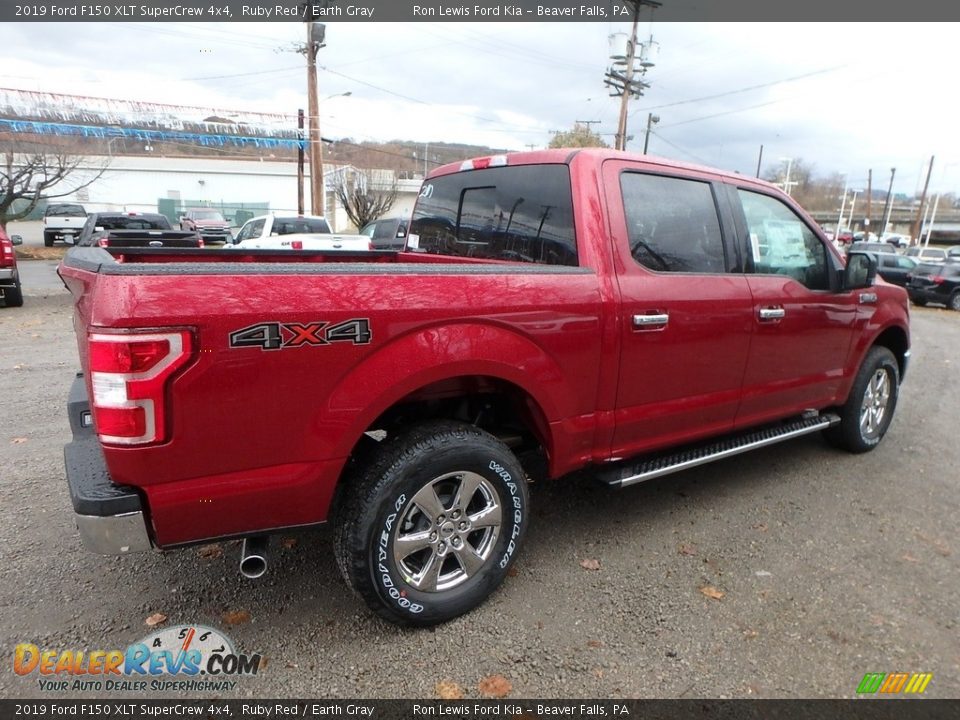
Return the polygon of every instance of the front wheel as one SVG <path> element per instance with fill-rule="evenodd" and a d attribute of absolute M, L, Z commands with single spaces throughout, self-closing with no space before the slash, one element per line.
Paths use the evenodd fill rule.
<path fill-rule="evenodd" d="M 892 352 L 888 348 L 876 346 L 869 351 L 858 372 L 847 400 L 840 410 L 841 422 L 825 431 L 824 435 L 832 445 L 856 453 L 867 452 L 877 446 L 885 434 L 892 420 L 897 404 L 899 388 L 899 366 Z"/>
<path fill-rule="evenodd" d="M 44 243 L 45 247 L 52 247 L 55 241 L 56 235 L 53 233 L 44 232 Z"/>
<path fill-rule="evenodd" d="M 347 483 L 335 516 L 335 555 L 347 584 L 378 614 L 394 623 L 425 626 L 443 622 L 476 608 L 500 585 L 520 548 L 528 521 L 528 496 L 524 471 L 510 450 L 493 436 L 470 425 L 449 421 L 430 421 L 378 446 L 368 461 Z"/>

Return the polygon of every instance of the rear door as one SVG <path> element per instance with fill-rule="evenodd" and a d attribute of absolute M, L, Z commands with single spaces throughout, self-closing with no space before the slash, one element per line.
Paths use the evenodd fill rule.
<path fill-rule="evenodd" d="M 670 174 L 659 167 L 621 161 L 606 161 L 603 171 L 617 279 L 620 291 L 619 322 L 621 350 L 612 456 L 625 457 L 658 446 L 681 443 L 698 437 L 724 432 L 732 427 L 740 401 L 740 391 L 752 331 L 751 296 L 746 277 L 737 271 L 739 264 L 729 207 L 720 186 L 708 176 L 692 174 Z"/>
<path fill-rule="evenodd" d="M 861 290 L 838 292 L 840 262 L 803 216 L 779 196 L 758 189 L 730 186 L 729 192 L 740 231 L 741 251 L 752 300 L 751 320 L 754 330 L 736 426 L 748 426 L 797 414 L 808 408 L 822 408 L 837 402 L 855 326 L 865 323 L 875 309 L 876 293 Z"/>

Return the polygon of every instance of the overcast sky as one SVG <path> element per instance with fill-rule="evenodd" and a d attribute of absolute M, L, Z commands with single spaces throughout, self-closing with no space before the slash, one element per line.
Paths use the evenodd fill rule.
<path fill-rule="evenodd" d="M 868 169 L 873 168 L 874 187 L 886 188 L 891 167 L 897 167 L 895 191 L 918 192 L 931 154 L 936 155 L 931 190 L 960 192 L 960 145 L 956 83 L 957 23 L 829 24 L 650 23 L 643 15 L 640 36 L 652 36 L 660 45 L 659 59 L 646 78 L 652 87 L 630 105 L 630 149 L 641 152 L 648 111 L 661 117 L 649 144 L 651 153 L 754 175 L 761 143 L 765 169 L 788 157 L 813 163 L 815 174 L 846 173 L 853 188 L 865 188 Z M 321 131 L 326 138 L 468 142 L 516 150 L 547 145 L 552 131 L 569 129 L 575 121 L 601 121 L 593 126 L 612 146 L 620 100 L 609 97 L 602 81 L 608 62 L 608 34 L 629 31 L 629 23 L 327 23 L 327 45 L 320 53 Z M 0 87 L 204 106 L 225 113 L 239 109 L 291 113 L 306 105 L 304 59 L 291 49 L 304 38 L 303 24 L 295 23 L 0 24 Z"/>

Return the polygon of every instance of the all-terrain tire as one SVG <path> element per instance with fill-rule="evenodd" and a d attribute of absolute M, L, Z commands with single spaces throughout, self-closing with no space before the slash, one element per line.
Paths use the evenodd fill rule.
<path fill-rule="evenodd" d="M 44 245 L 47 247 L 53 247 L 55 240 L 55 235 L 51 233 L 44 232 Z"/>
<path fill-rule="evenodd" d="M 335 556 L 346 583 L 379 615 L 397 624 L 425 626 L 441 623 L 471 610 L 483 602 L 503 581 L 522 544 L 528 522 L 528 491 L 523 469 L 508 447 L 488 433 L 465 423 L 444 420 L 426 422 L 378 445 L 347 477 L 333 513 Z"/>
<path fill-rule="evenodd" d="M 875 346 L 867 354 L 857 374 L 846 402 L 840 409 L 840 423 L 824 431 L 824 436 L 831 445 L 855 453 L 868 452 L 879 444 L 890 425 L 897 405 L 900 377 L 899 366 L 892 352 L 885 347 Z"/>
<path fill-rule="evenodd" d="M 21 285 L 18 277 L 15 283 L 15 287 L 5 289 L 3 293 L 3 297 L 6 307 L 21 307 L 23 304 L 23 298 Z"/>

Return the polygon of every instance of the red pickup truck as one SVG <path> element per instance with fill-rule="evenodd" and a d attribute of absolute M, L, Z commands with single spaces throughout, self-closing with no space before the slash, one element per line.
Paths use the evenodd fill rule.
<path fill-rule="evenodd" d="M 589 466 L 600 480 L 619 487 L 809 433 L 823 432 L 829 442 L 857 453 L 876 447 L 890 425 L 910 354 L 907 298 L 904 290 L 875 279 L 876 259 L 862 252 L 843 260 L 806 213 L 775 187 L 751 178 L 659 159 L 601 150 L 554 150 L 475 159 L 437 169 L 423 183 L 403 252 L 281 254 L 271 251 L 72 248 L 59 270 L 74 296 L 81 370 L 68 403 L 74 439 L 65 449 L 67 475 L 80 533 L 88 548 L 107 553 L 174 547 L 224 538 L 245 538 L 240 570 L 253 577 L 266 570 L 266 537 L 282 529 L 334 522 L 335 554 L 346 581 L 376 612 L 395 622 L 426 626 L 473 609 L 502 582 L 522 543 L 529 516 L 527 482 L 538 463 L 550 478 Z"/>

